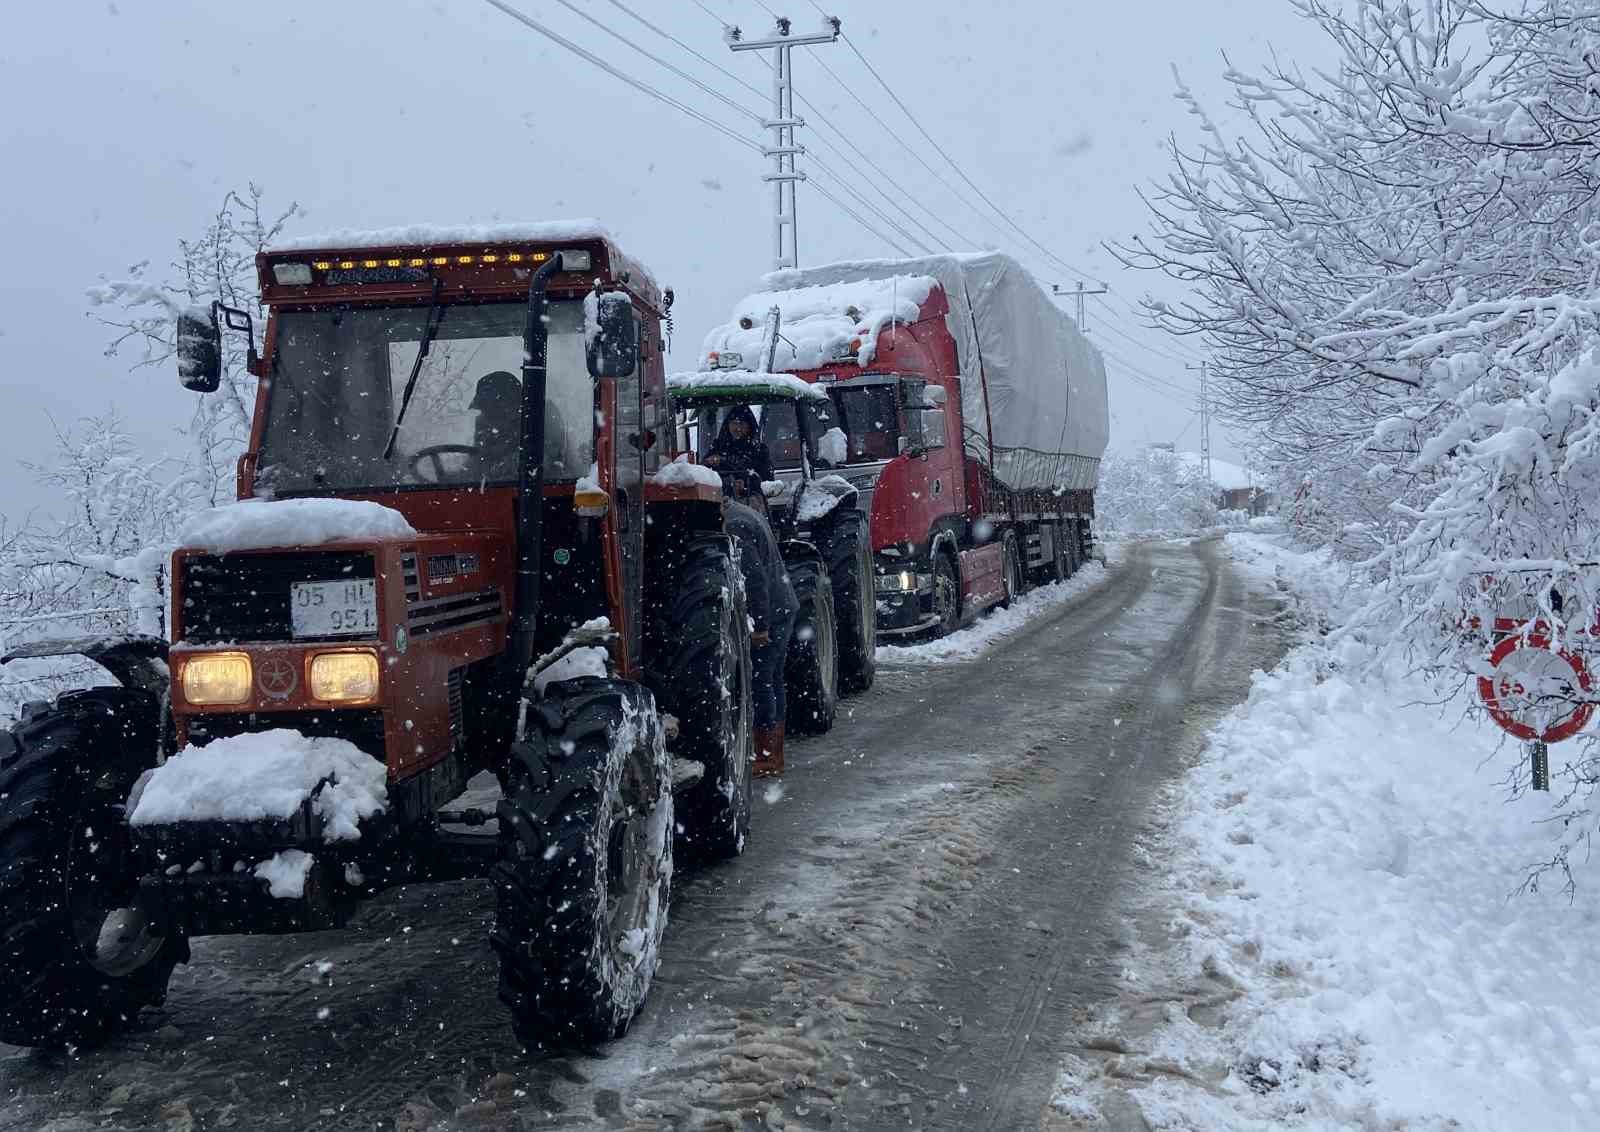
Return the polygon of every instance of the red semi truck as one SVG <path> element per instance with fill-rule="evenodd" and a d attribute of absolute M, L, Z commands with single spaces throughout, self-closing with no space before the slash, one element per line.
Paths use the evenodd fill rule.
<path fill-rule="evenodd" d="M 1099 353 L 1021 265 L 1001 253 L 851 262 L 774 273 L 704 340 L 703 369 L 771 369 L 828 387 L 829 401 L 767 406 L 761 428 L 777 467 L 794 479 L 805 461 L 816 475 L 840 475 L 861 493 L 861 508 L 868 512 L 876 576 L 878 633 L 888 635 L 948 631 L 1037 582 L 1067 577 L 1091 554 L 1097 469 L 1107 441 L 1108 419 L 1104 365 Z M 779 312 L 776 346 L 769 326 L 773 307 Z"/>

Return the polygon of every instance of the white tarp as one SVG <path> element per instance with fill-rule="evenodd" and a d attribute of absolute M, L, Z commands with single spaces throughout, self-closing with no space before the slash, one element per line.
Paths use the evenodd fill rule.
<path fill-rule="evenodd" d="M 732 340 L 739 316 L 808 293 L 842 312 L 853 306 L 859 312 L 880 308 L 885 281 L 926 276 L 943 286 L 950 309 L 946 324 L 958 347 L 967 452 L 987 464 L 992 441 L 994 473 L 1002 482 L 1015 489 L 1094 488 L 1109 432 L 1105 371 L 1101 355 L 1017 260 L 998 252 L 897 260 L 856 261 L 772 273 L 762 278 L 766 291 L 746 298 L 735 308 L 733 325 L 712 330 L 706 345 Z M 785 363 L 781 352 L 775 367 L 792 371 L 820 365 L 811 355 Z M 802 306 L 810 318 L 820 317 L 815 302 Z M 895 318 L 903 318 L 896 300 L 890 303 Z M 873 360 L 863 351 L 861 365 Z"/>

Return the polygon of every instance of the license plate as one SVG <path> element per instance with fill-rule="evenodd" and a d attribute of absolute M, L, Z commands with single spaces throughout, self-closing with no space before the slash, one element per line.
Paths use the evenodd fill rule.
<path fill-rule="evenodd" d="M 342 581 L 293 583 L 291 587 L 291 625 L 293 637 L 377 636 L 378 625 L 375 580 L 348 580 Z"/>

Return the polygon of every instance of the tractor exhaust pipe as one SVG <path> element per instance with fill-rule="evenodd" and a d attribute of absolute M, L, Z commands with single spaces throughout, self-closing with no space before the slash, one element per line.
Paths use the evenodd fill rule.
<path fill-rule="evenodd" d="M 534 656 L 540 595 L 542 545 L 543 465 L 548 335 L 546 289 L 548 278 L 561 269 L 562 257 L 557 252 L 535 270 L 529 284 L 521 377 L 522 393 L 515 530 L 517 561 L 513 599 L 513 617 L 507 656 L 507 679 L 513 699 L 518 693 Z"/>

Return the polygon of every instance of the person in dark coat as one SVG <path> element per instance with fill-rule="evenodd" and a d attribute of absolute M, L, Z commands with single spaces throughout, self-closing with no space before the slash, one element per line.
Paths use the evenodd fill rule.
<path fill-rule="evenodd" d="M 724 526 L 735 542 L 746 589 L 747 613 L 754 627 L 751 635 L 753 680 L 752 696 L 757 757 L 754 772 L 759 778 L 782 774 L 786 703 L 784 679 L 785 661 L 799 605 L 789 580 L 778 543 L 765 516 L 766 504 L 760 485 L 753 472 L 725 476 Z"/>
<path fill-rule="evenodd" d="M 721 473 L 754 472 L 763 482 L 776 479 L 770 452 L 758 436 L 759 426 L 753 410 L 746 406 L 739 406 L 729 412 L 704 463 Z"/>

